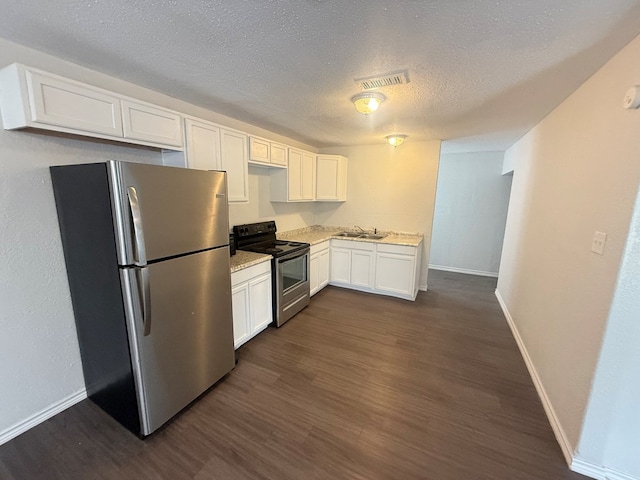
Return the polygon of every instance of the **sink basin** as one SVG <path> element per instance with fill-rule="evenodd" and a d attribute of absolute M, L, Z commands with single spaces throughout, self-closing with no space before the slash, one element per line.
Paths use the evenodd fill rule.
<path fill-rule="evenodd" d="M 385 235 L 370 234 L 357 232 L 340 232 L 334 236 L 348 238 L 359 238 L 364 239 L 377 240 L 381 239 L 385 237 Z"/>
<path fill-rule="evenodd" d="M 362 236 L 363 235 L 362 233 L 352 232 L 343 232 L 336 234 L 336 236 L 341 237 L 354 238 L 358 238 Z"/>

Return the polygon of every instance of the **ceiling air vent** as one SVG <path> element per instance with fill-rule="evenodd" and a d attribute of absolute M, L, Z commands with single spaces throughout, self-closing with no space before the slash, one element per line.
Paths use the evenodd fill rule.
<path fill-rule="evenodd" d="M 362 90 L 370 90 L 388 86 L 405 84 L 409 83 L 408 71 L 404 70 L 383 75 L 358 79 L 354 81 L 359 85 Z"/>

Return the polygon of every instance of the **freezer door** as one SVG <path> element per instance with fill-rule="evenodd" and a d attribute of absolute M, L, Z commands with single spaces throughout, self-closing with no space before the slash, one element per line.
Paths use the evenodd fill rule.
<path fill-rule="evenodd" d="M 111 161 L 107 163 L 112 194 L 115 227 L 120 265 L 144 265 L 148 262 L 228 244 L 229 233 L 226 173 Z"/>
<path fill-rule="evenodd" d="M 149 435 L 233 368 L 235 364 L 228 249 L 224 247 L 155 263 L 143 268 L 123 268 L 121 276 L 127 307 L 127 324 L 143 435 Z"/>

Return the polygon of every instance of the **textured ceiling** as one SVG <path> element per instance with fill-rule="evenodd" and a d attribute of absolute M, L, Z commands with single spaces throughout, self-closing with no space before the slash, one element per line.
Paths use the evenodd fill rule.
<path fill-rule="evenodd" d="M 430 1 L 352 0 L 96 0 L 66 1 L 2 0 L 0 35 L 7 39 L 202 106 L 318 147 L 381 143 L 385 135 L 395 132 L 409 134 L 409 140 L 451 140 L 452 148 L 503 150 L 515 141 L 640 32 L 640 0 L 434 0 Z M 380 88 L 388 98 L 379 111 L 367 118 L 357 113 L 348 99 L 359 90 L 353 79 L 407 69 L 411 82 L 406 86 Z"/>

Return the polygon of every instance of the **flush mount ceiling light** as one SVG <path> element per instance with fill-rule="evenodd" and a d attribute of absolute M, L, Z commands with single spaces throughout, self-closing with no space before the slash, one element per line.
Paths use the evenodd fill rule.
<path fill-rule="evenodd" d="M 383 94 L 376 92 L 363 92 L 353 96 L 351 100 L 354 104 L 356 110 L 366 116 L 371 113 L 376 111 L 380 105 L 386 98 Z"/>
<path fill-rule="evenodd" d="M 389 144 L 395 147 L 396 147 L 402 144 L 407 137 L 407 135 L 403 134 L 393 134 L 385 137 Z"/>

